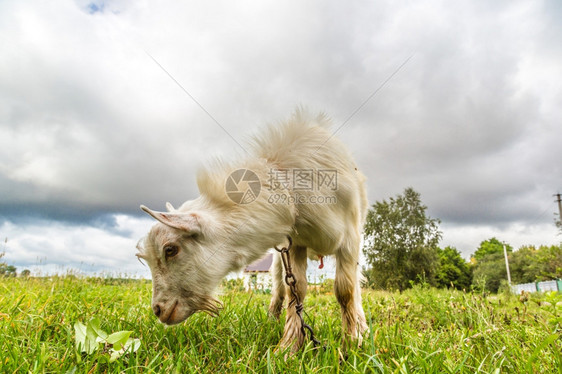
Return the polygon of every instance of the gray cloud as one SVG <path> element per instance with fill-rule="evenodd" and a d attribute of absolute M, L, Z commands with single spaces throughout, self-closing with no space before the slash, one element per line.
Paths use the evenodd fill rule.
<path fill-rule="evenodd" d="M 508 236 L 513 225 L 544 225 L 535 236 L 512 237 L 516 240 L 556 241 L 543 235 L 552 224 L 551 212 L 538 218 L 562 184 L 560 139 L 562 114 L 560 6 L 551 0 L 543 3 L 467 1 L 453 4 L 431 1 L 397 5 L 380 1 L 343 4 L 332 2 L 249 3 L 149 4 L 114 1 L 80 1 L 49 4 L 6 1 L 0 4 L 0 189 L 0 219 L 7 223 L 52 220 L 71 225 L 89 225 L 109 235 L 133 237 L 132 231 L 118 231 L 112 217 L 121 215 L 140 216 L 140 202 L 160 210 L 167 200 L 176 205 L 197 195 L 194 172 L 214 155 L 230 158 L 245 154 L 239 146 L 258 127 L 287 117 L 297 104 L 330 113 L 336 130 L 409 56 L 411 60 L 337 133 L 352 151 L 368 179 L 370 202 L 394 196 L 410 185 L 420 192 L 432 215 L 454 231 L 465 226 L 473 246 L 495 230 Z M 220 123 L 219 127 L 167 74 L 171 75 Z M 474 249 L 453 235 L 461 247 L 466 253 Z"/>

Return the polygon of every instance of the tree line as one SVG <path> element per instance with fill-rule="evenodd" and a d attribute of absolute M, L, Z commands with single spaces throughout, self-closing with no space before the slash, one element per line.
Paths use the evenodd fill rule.
<path fill-rule="evenodd" d="M 422 203 L 420 194 L 411 188 L 406 188 L 403 194 L 375 203 L 368 212 L 364 232 L 363 253 L 367 261 L 367 266 L 363 269 L 367 285 L 375 289 L 403 290 L 418 282 L 423 282 L 439 288 L 450 287 L 462 290 L 478 289 L 497 292 L 502 284 L 506 283 L 507 277 L 504 255 L 504 244 L 495 237 L 482 241 L 469 260 L 465 260 L 457 249 L 449 246 L 444 248 L 438 247 L 443 234 L 439 228 L 440 220 L 428 216 L 426 206 Z M 512 284 L 525 283 L 562 278 L 562 244 L 552 246 L 524 246 L 515 251 L 509 244 L 505 244 L 510 266 Z"/>
<path fill-rule="evenodd" d="M 7 246 L 8 238 L 5 238 L 4 243 L 4 249 L 0 254 L 0 277 L 4 276 L 5 277 L 14 277 L 18 275 L 17 273 L 17 269 L 14 265 L 9 265 L 1 259 L 5 256 L 5 250 Z M 20 273 L 20 276 L 28 276 L 30 275 L 30 271 L 26 269 Z"/>
<path fill-rule="evenodd" d="M 9 265 L 2 261 L 1 260 L 3 256 L 4 258 L 5 252 L 0 252 L 0 276 L 16 276 L 16 267 L 12 265 Z"/>

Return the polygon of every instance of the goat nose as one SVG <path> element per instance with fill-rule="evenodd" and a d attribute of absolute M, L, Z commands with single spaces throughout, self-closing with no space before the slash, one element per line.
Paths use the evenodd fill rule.
<path fill-rule="evenodd" d="M 160 317 L 160 313 L 161 315 L 162 310 L 159 304 L 154 304 L 152 308 L 154 313 L 157 317 Z"/>

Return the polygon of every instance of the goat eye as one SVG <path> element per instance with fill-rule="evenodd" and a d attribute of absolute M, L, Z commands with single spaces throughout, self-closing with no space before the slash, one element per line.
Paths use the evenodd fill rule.
<path fill-rule="evenodd" d="M 178 254 L 179 250 L 178 246 L 170 245 L 164 248 L 164 253 L 166 258 L 170 258 L 173 257 Z"/>

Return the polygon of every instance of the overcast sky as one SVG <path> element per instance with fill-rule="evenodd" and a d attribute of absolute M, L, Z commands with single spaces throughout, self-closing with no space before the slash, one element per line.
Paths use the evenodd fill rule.
<path fill-rule="evenodd" d="M 494 236 L 517 248 L 526 244 L 557 244 L 561 240 L 553 223 L 557 208 L 552 194 L 562 191 L 562 3 L 558 1 L 427 1 L 407 2 L 373 1 L 342 2 L 330 1 L 96 1 L 68 0 L 38 1 L 6 0 L 0 1 L 0 235 L 6 261 L 22 270 L 104 272 L 145 276 L 148 270 L 135 260 L 135 245 L 153 223 L 139 209 L 140 203 L 161 210 L 167 200 L 177 205 L 198 195 L 194 176 L 199 167 L 214 156 L 230 158 L 242 153 L 239 145 L 261 126 L 287 118 L 298 104 L 331 115 L 337 135 L 348 145 L 367 178 L 370 204 L 400 194 L 407 186 L 419 191 L 431 217 L 441 219 L 442 246 L 455 246 L 467 259 L 483 240 Z"/>

